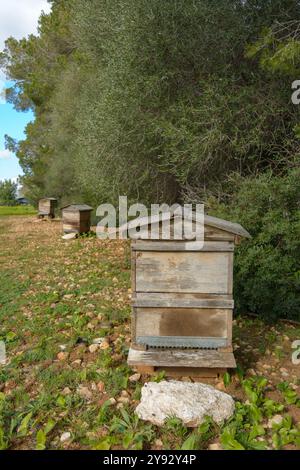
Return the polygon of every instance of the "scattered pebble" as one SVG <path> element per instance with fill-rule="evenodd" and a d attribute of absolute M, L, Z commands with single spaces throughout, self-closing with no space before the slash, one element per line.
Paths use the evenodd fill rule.
<path fill-rule="evenodd" d="M 105 386 L 104 382 L 100 381 L 97 385 L 97 388 L 100 393 L 103 393 L 105 390 Z"/>
<path fill-rule="evenodd" d="M 77 393 L 83 398 L 87 400 L 90 400 L 92 397 L 92 393 L 87 387 L 80 385 L 77 389 Z"/>
<path fill-rule="evenodd" d="M 69 432 L 65 432 L 61 435 L 60 440 L 63 443 L 69 440 L 70 440 L 71 437 L 71 433 Z"/>
<path fill-rule="evenodd" d="M 90 353 L 94 354 L 95 353 L 99 350 L 100 347 L 99 344 L 93 344 L 89 346 L 89 349 Z"/>
<path fill-rule="evenodd" d="M 57 359 L 60 361 L 65 361 L 68 357 L 68 353 L 64 352 L 61 352 L 57 354 Z"/>
<path fill-rule="evenodd" d="M 109 348 L 110 346 L 109 342 L 106 340 L 104 340 L 100 346 L 101 351 L 102 350 L 105 350 Z"/>
<path fill-rule="evenodd" d="M 226 391 L 226 388 L 223 382 L 218 382 L 215 387 L 217 389 L 221 391 Z"/>
<path fill-rule="evenodd" d="M 276 415 L 269 419 L 267 426 L 270 429 L 272 429 L 273 425 L 280 425 L 282 423 L 283 419 L 284 418 L 280 415 Z"/>
<path fill-rule="evenodd" d="M 82 360 L 80 359 L 78 359 L 72 362 L 73 367 L 74 366 L 81 366 L 82 362 Z"/>
<path fill-rule="evenodd" d="M 134 383 L 139 381 L 141 377 L 141 374 L 137 373 L 129 377 L 129 382 Z"/>
<path fill-rule="evenodd" d="M 127 397 L 122 396 L 117 399 L 118 404 L 128 404 L 130 401 L 128 397 Z"/>
<path fill-rule="evenodd" d="M 104 339 L 105 338 L 95 338 L 92 342 L 92 344 L 99 345 L 101 345 L 103 343 Z"/>
<path fill-rule="evenodd" d="M 218 443 L 213 443 L 208 446 L 208 450 L 213 451 L 221 451 L 222 449 L 221 445 Z"/>

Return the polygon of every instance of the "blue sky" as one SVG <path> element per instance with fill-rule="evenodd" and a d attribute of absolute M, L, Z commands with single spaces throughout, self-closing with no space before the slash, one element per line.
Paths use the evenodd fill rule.
<path fill-rule="evenodd" d="M 46 0 L 0 0 L 0 50 L 4 49 L 4 42 L 7 37 L 12 36 L 19 39 L 33 33 L 37 34 L 38 19 L 42 10 L 47 13 L 50 8 Z M 34 117 L 31 112 L 23 113 L 16 112 L 10 104 L 4 102 L 0 95 L 0 180 L 7 179 L 15 179 L 23 173 L 18 163 L 18 159 L 12 154 L 5 150 L 4 141 L 5 133 L 18 140 L 24 138 L 24 130 L 28 122 L 32 121 Z M 0 93 L 5 86 L 9 85 L 9 82 L 5 82 L 5 77 L 0 73 Z"/>
<path fill-rule="evenodd" d="M 14 179 L 23 173 L 19 165 L 18 160 L 14 155 L 5 152 L 4 141 L 4 135 L 7 134 L 16 139 L 21 140 L 24 136 L 24 129 L 29 121 L 33 120 L 33 115 L 31 112 L 23 113 L 16 112 L 11 104 L 0 104 L 0 180 L 7 179 Z"/>

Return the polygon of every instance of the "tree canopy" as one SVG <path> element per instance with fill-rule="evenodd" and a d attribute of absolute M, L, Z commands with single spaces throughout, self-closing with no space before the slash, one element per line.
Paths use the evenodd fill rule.
<path fill-rule="evenodd" d="M 9 100 L 20 110 L 32 108 L 36 119 L 26 128 L 26 139 L 19 142 L 7 136 L 7 147 L 16 151 L 25 174 L 24 181 L 33 200 L 48 192 L 68 201 L 75 197 L 93 204 L 116 200 L 119 194 L 127 194 L 130 199 L 148 202 L 175 202 L 194 196 L 202 198 L 208 193 L 222 194 L 222 186 L 233 171 L 247 177 L 267 170 L 282 171 L 298 162 L 299 142 L 295 129 L 299 121 L 299 110 L 290 102 L 291 88 L 299 62 L 299 40 L 296 32 L 300 19 L 299 1 L 293 0 L 164 0 L 89 0 L 51 0 L 52 13 L 40 17 L 39 35 L 20 40 L 9 38 L 0 60 L 15 84 L 9 91 Z"/>

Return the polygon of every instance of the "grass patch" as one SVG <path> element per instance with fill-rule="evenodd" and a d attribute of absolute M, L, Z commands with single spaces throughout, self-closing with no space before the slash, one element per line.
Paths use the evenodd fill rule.
<path fill-rule="evenodd" d="M 0 206 L 0 217 L 7 216 L 18 216 L 18 215 L 22 216 L 31 215 L 35 215 L 37 212 L 33 206 Z"/>

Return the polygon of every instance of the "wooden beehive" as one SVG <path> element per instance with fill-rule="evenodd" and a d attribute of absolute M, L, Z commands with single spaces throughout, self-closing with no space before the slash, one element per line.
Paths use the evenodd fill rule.
<path fill-rule="evenodd" d="M 129 353 L 128 364 L 142 371 L 151 372 L 157 368 L 181 375 L 215 376 L 227 369 L 236 367 L 232 344 L 232 321 L 234 304 L 233 297 L 233 267 L 234 247 L 242 237 L 251 237 L 240 225 L 205 215 L 204 224 L 204 244 L 193 240 L 174 240 L 172 229 L 168 240 L 150 240 L 148 236 L 152 225 L 156 224 L 160 234 L 162 221 L 152 217 L 135 221 L 140 230 L 135 240 L 131 241 L 132 249 L 132 345 Z M 176 216 L 169 214 L 173 228 L 176 221 Z M 195 214 L 190 213 L 192 223 L 196 225 Z"/>
<path fill-rule="evenodd" d="M 41 218 L 45 217 L 54 218 L 55 216 L 55 209 L 57 205 L 57 199 L 55 198 L 44 198 L 39 201 L 39 211 L 38 216 Z"/>
<path fill-rule="evenodd" d="M 91 223 L 91 213 L 93 209 L 89 206 L 84 204 L 72 204 L 62 208 L 62 212 L 63 230 L 65 234 L 74 233 L 80 234 L 81 233 L 87 233 L 90 231 Z"/>

